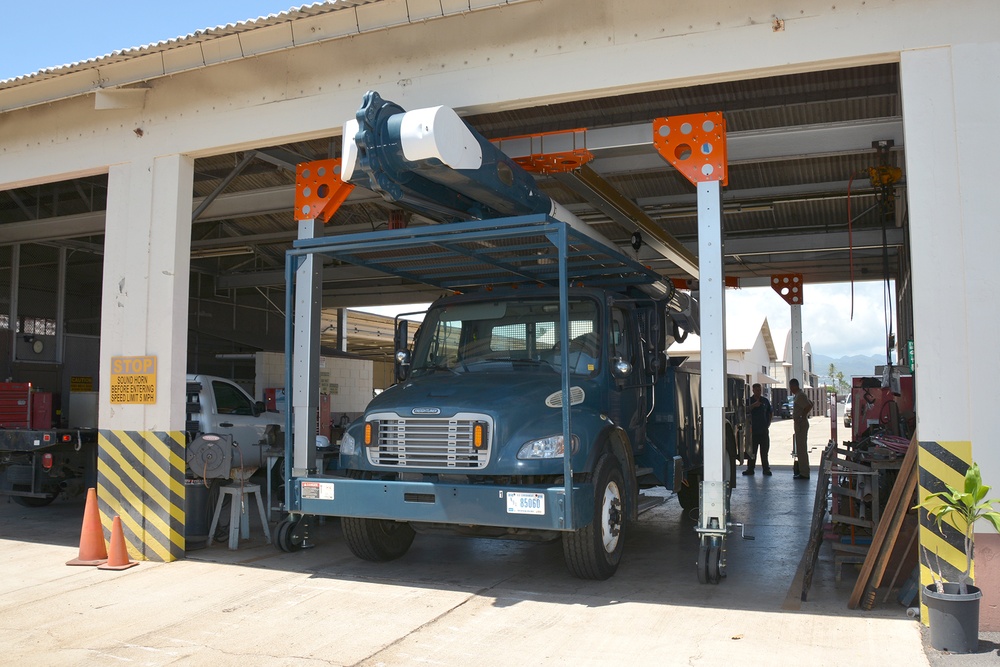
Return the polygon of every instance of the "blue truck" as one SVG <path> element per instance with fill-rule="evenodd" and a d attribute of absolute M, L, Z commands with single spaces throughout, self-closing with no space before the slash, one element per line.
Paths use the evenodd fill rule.
<path fill-rule="evenodd" d="M 339 262 L 361 265 L 447 290 L 424 315 L 409 349 L 408 320 L 397 319 L 396 384 L 373 399 L 361 417 L 345 429 L 335 472 L 316 468 L 308 420 L 288 424 L 286 502 L 291 514 L 275 528 L 275 545 L 289 552 L 302 546 L 313 516 L 339 516 L 349 549 L 362 560 L 385 561 L 404 556 L 418 532 L 447 530 L 469 536 L 534 540 L 561 539 L 568 571 L 583 579 L 607 579 L 619 566 L 630 524 L 638 519 L 642 489 L 665 486 L 687 510 L 698 506 L 703 465 L 699 376 L 672 363 L 665 351 L 676 338 L 698 328 L 695 302 L 539 193 L 531 177 L 455 116 L 442 120 L 442 107 L 418 112 L 419 118 L 408 121 L 403 110 L 369 92 L 355 122 L 345 127 L 345 176 L 441 224 L 368 233 L 299 239 L 288 256 L 289 359 L 288 385 L 303 399 L 292 409 L 308 415 L 316 312 L 303 297 L 316 279 L 305 259 L 321 255 Z M 743 439 L 744 382 L 731 379 L 726 427 L 727 472 L 731 479 Z M 725 558 L 718 548 L 702 557 L 716 559 L 703 570 L 722 576 Z M 446 130 L 461 135 L 458 142 L 478 156 L 471 160 L 440 135 Z M 422 149 L 406 148 L 407 124 L 421 133 Z"/>

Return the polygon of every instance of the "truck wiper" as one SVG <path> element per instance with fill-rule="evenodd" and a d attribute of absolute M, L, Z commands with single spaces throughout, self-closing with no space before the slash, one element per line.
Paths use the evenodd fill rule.
<path fill-rule="evenodd" d="M 447 371 L 458 376 L 459 372 L 453 368 L 445 365 L 436 364 L 432 364 L 419 367 L 414 369 L 414 371 Z"/>

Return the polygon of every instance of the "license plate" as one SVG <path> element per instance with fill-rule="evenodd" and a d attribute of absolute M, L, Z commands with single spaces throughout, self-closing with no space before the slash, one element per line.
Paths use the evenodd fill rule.
<path fill-rule="evenodd" d="M 507 513 L 518 514 L 545 515 L 545 498 L 543 493 L 507 492 L 506 496 L 507 500 Z"/>

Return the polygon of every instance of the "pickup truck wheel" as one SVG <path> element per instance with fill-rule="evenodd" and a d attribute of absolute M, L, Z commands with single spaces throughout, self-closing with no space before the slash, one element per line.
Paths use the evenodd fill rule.
<path fill-rule="evenodd" d="M 626 513 L 624 505 L 624 478 L 617 460 L 612 455 L 606 454 L 599 460 L 593 476 L 594 482 L 595 503 L 592 523 L 577 531 L 563 534 L 564 559 L 571 573 L 580 579 L 605 580 L 614 574 L 620 562 L 623 550 Z"/>
<path fill-rule="evenodd" d="M 35 508 L 47 506 L 55 500 L 58 494 L 58 492 L 49 497 L 42 498 L 36 497 L 16 496 L 12 496 L 14 502 L 25 507 Z"/>
<path fill-rule="evenodd" d="M 355 556 L 364 560 L 379 562 L 394 560 L 404 555 L 411 545 L 415 534 L 412 528 L 408 523 L 377 519 L 342 517 L 341 522 L 343 533 L 350 549 Z"/>

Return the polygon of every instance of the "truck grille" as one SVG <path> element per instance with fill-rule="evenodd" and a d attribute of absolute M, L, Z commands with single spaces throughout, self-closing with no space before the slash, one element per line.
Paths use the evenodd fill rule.
<path fill-rule="evenodd" d="M 453 470 L 476 470 L 485 468 L 489 461 L 492 442 L 493 424 L 488 415 L 461 413 L 453 417 L 401 417 L 395 414 L 371 414 L 366 420 L 377 422 L 378 426 L 374 434 L 375 442 L 367 450 L 370 463 L 380 466 Z M 487 427 L 485 446 L 477 450 L 473 444 L 473 429 L 476 422 L 485 423 Z"/>

